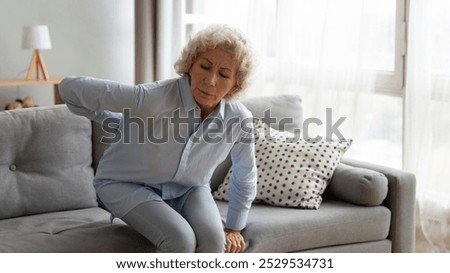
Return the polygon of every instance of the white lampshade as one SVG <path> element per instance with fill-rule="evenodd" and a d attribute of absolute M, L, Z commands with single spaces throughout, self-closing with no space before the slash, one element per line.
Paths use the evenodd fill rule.
<path fill-rule="evenodd" d="M 45 25 L 39 25 L 37 26 L 26 26 L 23 28 L 22 39 L 22 49 L 50 49 L 52 48 L 48 27 Z"/>

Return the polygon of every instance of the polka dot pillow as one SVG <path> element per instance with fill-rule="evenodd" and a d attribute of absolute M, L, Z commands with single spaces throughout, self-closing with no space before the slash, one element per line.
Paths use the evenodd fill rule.
<path fill-rule="evenodd" d="M 255 151 L 258 174 L 256 201 L 261 201 L 272 205 L 313 209 L 318 209 L 322 202 L 322 195 L 343 155 L 347 149 L 351 146 L 352 140 L 337 141 L 337 140 L 328 141 L 324 139 L 315 142 L 302 139 L 289 132 L 280 132 L 257 120 L 255 124 Z M 228 201 L 228 193 L 232 169 L 231 167 L 223 182 L 213 194 L 215 199 Z"/>

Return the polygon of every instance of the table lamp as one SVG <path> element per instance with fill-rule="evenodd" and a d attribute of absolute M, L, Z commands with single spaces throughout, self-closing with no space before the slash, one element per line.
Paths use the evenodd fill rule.
<path fill-rule="evenodd" d="M 49 80 L 48 72 L 43 58 L 40 52 L 41 49 L 52 49 L 48 27 L 45 25 L 39 25 L 37 26 L 24 26 L 22 34 L 22 49 L 34 49 L 31 61 L 27 73 L 26 80 L 32 80 L 32 75 L 34 70 L 36 69 L 36 80 L 40 80 L 40 70 L 42 73 L 43 80 Z"/>

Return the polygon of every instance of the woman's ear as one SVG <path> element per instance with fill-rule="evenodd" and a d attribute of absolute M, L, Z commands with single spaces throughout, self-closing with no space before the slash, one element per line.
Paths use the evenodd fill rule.
<path fill-rule="evenodd" d="M 239 85 L 236 85 L 230 90 L 229 94 L 232 95 L 240 91 L 240 89 L 241 89 Z"/>

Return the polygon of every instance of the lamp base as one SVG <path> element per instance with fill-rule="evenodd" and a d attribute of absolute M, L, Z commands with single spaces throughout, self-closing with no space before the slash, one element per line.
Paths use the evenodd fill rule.
<path fill-rule="evenodd" d="M 40 80 L 41 78 L 41 73 L 39 72 L 42 72 L 42 80 L 49 80 L 49 77 L 47 69 L 43 58 L 39 50 L 40 49 L 35 49 L 33 53 L 29 68 L 28 69 L 27 73 L 26 80 L 33 80 L 32 76 L 34 70 L 36 69 L 36 77 L 34 80 Z"/>

